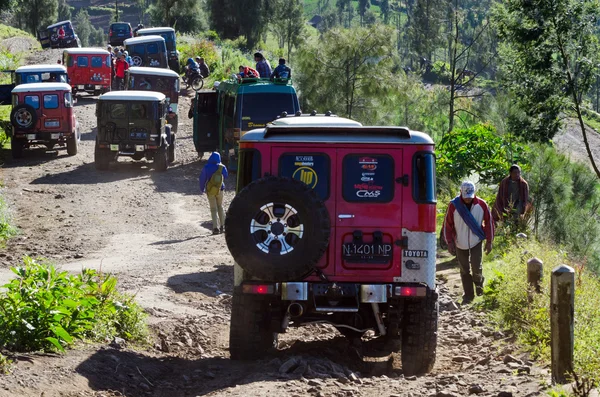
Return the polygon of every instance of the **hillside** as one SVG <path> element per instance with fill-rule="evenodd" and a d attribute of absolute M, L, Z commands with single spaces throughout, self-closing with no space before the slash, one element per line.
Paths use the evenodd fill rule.
<path fill-rule="evenodd" d="M 67 0 L 67 4 L 72 8 L 72 19 L 81 8 L 86 8 L 90 16 L 91 23 L 95 27 L 102 27 L 107 34 L 110 23 L 114 21 L 115 13 L 115 2 L 107 0 Z M 134 28 L 140 21 L 140 9 L 134 5 L 127 1 L 119 1 L 119 21 L 129 22 Z M 142 22 L 148 24 L 148 19 Z"/>

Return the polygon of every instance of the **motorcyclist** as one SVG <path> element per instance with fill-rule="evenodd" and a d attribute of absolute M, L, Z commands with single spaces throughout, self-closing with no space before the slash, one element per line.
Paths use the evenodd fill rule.
<path fill-rule="evenodd" d="M 186 65 L 186 69 L 185 74 L 186 72 L 186 78 L 189 80 L 195 74 L 199 74 L 200 72 L 198 63 L 195 62 L 193 58 L 188 58 Z"/>

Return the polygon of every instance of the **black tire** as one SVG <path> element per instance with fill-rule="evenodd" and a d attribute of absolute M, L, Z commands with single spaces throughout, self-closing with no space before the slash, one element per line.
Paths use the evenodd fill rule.
<path fill-rule="evenodd" d="M 316 265 L 328 247 L 330 235 L 330 220 L 328 212 L 324 204 L 310 187 L 299 181 L 289 178 L 271 176 L 259 179 L 251 183 L 235 196 L 227 212 L 225 224 L 227 245 L 235 261 L 248 273 L 262 280 L 275 282 L 301 279 L 305 276 L 314 271 Z M 286 210 L 285 205 L 290 205 L 293 211 Z"/>
<path fill-rule="evenodd" d="M 67 139 L 67 153 L 69 156 L 73 156 L 77 154 L 78 152 L 78 147 L 79 141 L 78 136 L 78 132 L 79 131 L 75 130 L 71 137 Z"/>
<path fill-rule="evenodd" d="M 94 154 L 95 166 L 96 170 L 108 170 L 110 162 L 112 158 L 112 152 L 108 149 L 103 149 L 96 146 Z"/>
<path fill-rule="evenodd" d="M 402 369 L 405 376 L 420 375 L 431 371 L 435 363 L 436 358 L 438 319 L 438 291 L 428 291 L 427 296 L 423 299 L 405 299 L 403 326 L 402 333 L 402 345 L 401 349 Z"/>
<path fill-rule="evenodd" d="M 22 158 L 23 154 L 23 142 L 20 140 L 13 137 L 12 139 L 11 137 L 11 149 L 12 157 L 13 159 L 17 159 Z"/>
<path fill-rule="evenodd" d="M 172 132 L 171 134 L 171 142 L 168 148 L 168 162 L 171 163 L 175 162 L 176 158 L 175 149 L 175 141 L 176 139 L 174 134 Z"/>
<path fill-rule="evenodd" d="M 11 112 L 10 117 L 11 123 L 15 128 L 23 130 L 28 130 L 32 128 L 36 125 L 37 119 L 37 114 L 35 109 L 31 106 L 27 104 L 21 104 L 14 107 Z"/>
<path fill-rule="evenodd" d="M 200 76 L 194 76 L 192 79 L 191 85 L 194 90 L 197 91 L 201 90 L 203 88 L 204 84 L 204 79 Z"/>
<path fill-rule="evenodd" d="M 277 340 L 276 335 L 270 329 L 270 305 L 267 297 L 255 295 L 244 294 L 234 290 L 232 301 L 232 307 L 230 327 L 229 349 L 232 360 L 248 360 L 261 358 L 274 348 Z"/>
<path fill-rule="evenodd" d="M 163 172 L 167 170 L 168 166 L 168 151 L 167 147 L 163 146 L 161 146 L 156 152 L 154 155 L 154 167 L 156 171 Z"/>

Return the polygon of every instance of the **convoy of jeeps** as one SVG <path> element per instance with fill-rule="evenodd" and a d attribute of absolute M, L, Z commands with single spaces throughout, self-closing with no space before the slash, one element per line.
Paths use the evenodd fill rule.
<path fill-rule="evenodd" d="M 250 78 L 221 82 L 216 89 L 196 92 L 189 115 L 193 119 L 193 142 L 201 158 L 205 152 L 219 151 L 232 171 L 237 171 L 236 194 L 227 212 L 225 240 L 235 262 L 230 337 L 231 359 L 254 359 L 264 355 L 277 344 L 277 335 L 290 327 L 328 322 L 349 338 L 359 338 L 370 329 L 390 348 L 401 351 L 403 373 L 409 375 L 431 371 L 437 352 L 438 296 L 435 280 L 436 239 L 436 191 L 434 142 L 428 135 L 402 127 L 368 126 L 330 114 L 302 114 L 292 82 Z M 167 68 L 177 59 L 173 29 L 142 29 L 140 37 L 132 38 L 131 28 L 117 22 L 111 30 L 111 41 L 124 43 L 136 62 L 126 75 L 126 91 L 110 92 L 110 54 L 105 50 L 77 48 L 64 50 L 63 65 L 26 66 L 15 70 L 10 93 L 13 159 L 19 159 L 27 148 L 41 144 L 48 149 L 65 148 L 69 156 L 77 154 L 81 132 L 73 111 L 75 93 L 84 92 L 99 96 L 96 105 L 97 129 L 94 158 L 97 170 L 105 170 L 120 157 L 151 161 L 156 171 L 165 171 L 175 158 L 180 83 L 178 73 Z M 51 45 L 71 47 L 76 36 L 69 21 L 49 26 L 44 37 Z M 65 29 L 70 33 L 70 41 L 64 38 Z M 57 28 L 61 29 L 60 41 L 55 35 Z"/>

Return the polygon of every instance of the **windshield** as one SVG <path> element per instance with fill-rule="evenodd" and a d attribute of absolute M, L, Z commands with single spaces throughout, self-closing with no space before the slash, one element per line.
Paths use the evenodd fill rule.
<path fill-rule="evenodd" d="M 253 93 L 251 94 L 243 94 L 238 97 L 238 117 L 241 117 L 241 130 L 246 131 L 256 128 L 263 127 L 268 123 L 276 119 L 281 113 L 285 111 L 292 116 L 298 110 L 297 99 L 296 95 L 292 93 Z"/>

